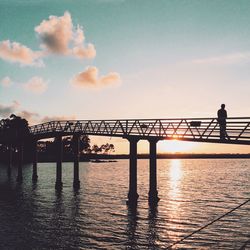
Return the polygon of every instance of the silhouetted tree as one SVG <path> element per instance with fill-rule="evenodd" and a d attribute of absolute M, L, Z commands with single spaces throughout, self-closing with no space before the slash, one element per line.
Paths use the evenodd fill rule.
<path fill-rule="evenodd" d="M 28 121 L 27 120 L 15 115 L 16 114 L 12 114 L 9 118 L 3 119 L 0 122 L 0 142 L 2 143 L 0 146 L 0 151 L 1 155 L 3 152 L 3 155 L 9 151 L 9 147 L 11 144 L 12 150 L 14 153 L 18 150 L 21 143 L 24 147 L 24 159 L 26 160 L 30 160 L 31 158 L 31 154 L 30 154 L 32 146 L 31 141 L 31 135 L 29 129 Z"/>
<path fill-rule="evenodd" d="M 63 153 L 66 154 L 72 154 L 73 152 L 72 137 L 66 136 L 68 137 L 64 137 L 62 141 L 63 145 Z"/>
<path fill-rule="evenodd" d="M 52 140 L 54 141 L 48 140 L 50 141 L 39 141 L 38 144 L 38 152 L 50 154 L 55 154 L 56 152 L 56 139 Z M 90 140 L 88 136 L 86 135 L 82 135 L 80 136 L 79 145 L 79 149 L 80 153 L 90 153 L 91 151 Z M 62 141 L 63 145 L 63 153 L 66 154 L 73 154 L 73 137 L 71 136 L 66 136 L 68 137 L 64 137 Z"/>
<path fill-rule="evenodd" d="M 90 138 L 86 135 L 82 135 L 80 138 L 79 146 L 80 150 L 80 153 L 91 153 Z"/>
<path fill-rule="evenodd" d="M 16 144 L 22 141 L 24 141 L 28 139 L 30 134 L 28 122 L 27 120 L 15 115 L 16 114 L 12 114 L 11 113 L 10 118 L 4 119 L 2 119 L 0 123 L 1 125 L 1 135 L 5 140 L 14 144 Z"/>
<path fill-rule="evenodd" d="M 105 143 L 107 144 L 104 144 L 100 146 L 96 145 L 96 144 L 92 146 L 91 151 L 92 153 L 96 153 L 96 154 L 100 153 L 107 154 L 115 151 L 115 148 L 113 144 Z"/>
<path fill-rule="evenodd" d="M 0 136 L 1 140 L 6 142 L 4 144 L 0 144 L 0 152 L 3 153 L 7 152 L 7 144 L 11 143 L 14 148 L 21 142 L 25 143 L 25 146 L 28 152 L 32 150 L 31 138 L 31 135 L 29 129 L 29 125 L 27 120 L 13 114 L 9 118 L 0 120 Z M 114 145 L 107 143 L 100 146 L 96 145 L 96 144 L 91 147 L 90 140 L 89 136 L 85 135 L 81 135 L 79 142 L 79 148 L 80 154 L 88 154 L 92 153 L 96 154 L 100 153 L 107 154 L 114 151 Z M 39 141 L 37 145 L 38 149 L 38 152 L 43 153 L 49 155 L 53 155 L 57 153 L 56 137 L 53 141 L 49 140 L 45 141 Z M 68 155 L 72 155 L 74 149 L 73 140 L 73 136 L 68 136 L 63 138 L 63 153 Z"/>
<path fill-rule="evenodd" d="M 93 153 L 97 154 L 101 152 L 102 150 L 102 148 L 95 144 L 94 144 L 91 149 L 91 153 Z"/>
<path fill-rule="evenodd" d="M 105 154 L 108 154 L 115 151 L 114 146 L 115 145 L 107 143 L 101 146 L 102 151 L 101 152 Z"/>
<path fill-rule="evenodd" d="M 45 153 L 47 150 L 47 144 L 51 143 L 51 141 L 38 141 L 37 146 L 37 152 L 41 153 Z"/>

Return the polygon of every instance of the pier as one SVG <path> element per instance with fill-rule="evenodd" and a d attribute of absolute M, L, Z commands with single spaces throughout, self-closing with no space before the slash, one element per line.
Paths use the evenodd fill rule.
<path fill-rule="evenodd" d="M 73 167 L 73 187 L 77 189 L 80 188 L 79 169 L 79 137 L 82 135 L 89 135 L 115 137 L 123 138 L 129 142 L 129 178 L 128 203 L 132 204 L 137 202 L 139 195 L 137 192 L 137 145 L 140 140 L 147 140 L 149 143 L 149 186 L 148 199 L 150 203 L 157 203 L 159 200 L 157 186 L 157 142 L 160 140 L 174 140 L 200 142 L 248 145 L 250 145 L 250 117 L 234 117 L 227 119 L 227 133 L 230 137 L 226 139 L 221 139 L 220 134 L 220 126 L 216 118 L 191 118 L 169 119 L 137 119 L 133 120 L 129 119 L 113 120 L 81 120 L 53 121 L 40 124 L 29 127 L 29 133 L 28 140 L 32 140 L 33 170 L 32 179 L 35 183 L 38 179 L 37 168 L 37 142 L 42 139 L 52 138 L 56 138 L 56 175 L 55 188 L 60 190 L 63 186 L 62 173 L 62 136 L 73 136 L 73 150 L 74 154 Z M 4 124 L 0 123 L 0 144 L 4 144 L 8 145 L 9 155 L 8 174 L 11 175 L 12 155 L 12 142 L 6 134 L 3 128 Z M 18 170 L 17 181 L 22 183 L 23 146 L 26 137 L 18 142 Z"/>

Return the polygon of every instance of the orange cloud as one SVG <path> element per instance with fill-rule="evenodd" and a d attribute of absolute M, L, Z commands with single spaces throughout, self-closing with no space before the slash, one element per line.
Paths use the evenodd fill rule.
<path fill-rule="evenodd" d="M 49 20 L 43 20 L 40 24 L 39 26 L 35 27 L 35 31 L 39 34 L 39 36 L 43 43 L 43 46 L 47 49 L 52 52 L 59 53 L 66 53 L 68 50 L 68 43 L 70 42 L 72 35 L 72 22 L 70 14 L 67 12 L 61 17 L 51 16 L 50 15 Z"/>
<path fill-rule="evenodd" d="M 72 54 L 77 57 L 82 58 L 94 58 L 96 56 L 96 52 L 95 48 L 93 44 L 88 44 L 87 47 L 81 46 L 77 46 L 72 49 Z"/>
<path fill-rule="evenodd" d="M 28 65 L 43 66 L 42 61 L 38 60 L 42 55 L 42 53 L 38 51 L 36 52 L 33 51 L 29 48 L 16 42 L 12 42 L 8 40 L 7 40 L 0 42 L 0 58 L 12 62 L 16 62 L 24 65 Z"/>
<path fill-rule="evenodd" d="M 55 16 L 50 16 L 48 20 L 43 20 L 35 29 L 41 41 L 42 51 L 34 51 L 29 48 L 28 47 L 17 42 L 12 42 L 8 40 L 2 41 L 0 43 L 0 58 L 7 61 L 19 63 L 23 65 L 36 66 L 45 66 L 41 58 L 49 55 L 52 53 L 64 55 L 68 55 L 73 56 L 79 58 L 94 58 L 96 55 L 96 51 L 94 45 L 90 43 L 85 45 L 85 38 L 82 26 L 75 27 L 72 22 L 71 16 L 69 12 L 65 12 L 63 16 L 59 17 Z"/>
<path fill-rule="evenodd" d="M 71 16 L 69 12 L 65 12 L 63 16 L 59 17 L 55 16 L 50 16 L 48 20 L 43 20 L 35 29 L 42 43 L 42 47 L 49 52 L 58 54 L 71 55 L 82 58 L 94 58 L 96 54 L 95 48 L 93 44 L 88 44 L 86 47 L 84 43 L 85 38 L 82 27 L 78 26 L 76 29 L 72 22 Z"/>
<path fill-rule="evenodd" d="M 115 72 L 112 72 L 105 76 L 98 77 L 98 70 L 97 68 L 92 66 L 93 67 L 88 67 L 85 71 L 78 73 L 76 76 L 75 75 L 71 81 L 72 84 L 79 87 L 93 88 L 98 89 L 103 88 L 108 86 L 112 86 L 116 85 L 121 82 L 121 79 L 119 74 Z"/>
<path fill-rule="evenodd" d="M 47 89 L 48 87 L 48 82 L 46 82 L 40 77 L 34 76 L 36 77 L 32 77 L 28 82 L 23 85 L 24 89 L 26 89 L 26 90 L 36 94 L 40 94 L 44 93 Z"/>

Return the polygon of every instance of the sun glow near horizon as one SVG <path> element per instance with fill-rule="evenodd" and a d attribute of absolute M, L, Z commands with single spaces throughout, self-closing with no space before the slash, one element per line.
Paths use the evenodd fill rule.
<path fill-rule="evenodd" d="M 158 144 L 158 146 L 159 152 L 164 153 L 170 152 L 171 153 L 178 153 L 178 152 L 182 153 L 186 152 L 190 153 L 195 151 L 197 149 L 198 145 L 196 142 L 188 142 L 182 141 L 175 139 L 173 140 L 168 140 L 160 141 Z"/>

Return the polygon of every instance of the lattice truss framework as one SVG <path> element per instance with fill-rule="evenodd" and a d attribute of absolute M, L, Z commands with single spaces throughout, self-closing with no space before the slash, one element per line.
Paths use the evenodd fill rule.
<path fill-rule="evenodd" d="M 174 139 L 191 141 L 220 142 L 220 127 L 216 118 L 186 118 L 184 119 L 155 119 L 121 120 L 80 120 L 58 121 L 53 121 L 36 125 L 30 127 L 30 132 L 35 136 L 47 137 L 51 134 L 62 133 L 60 134 L 68 135 L 77 133 L 91 135 L 126 137 L 136 136 L 142 139 L 146 139 L 150 137 L 157 137 L 160 139 Z M 250 144 L 250 118 L 242 117 L 236 118 L 227 118 L 227 132 L 230 138 L 226 143 Z"/>

